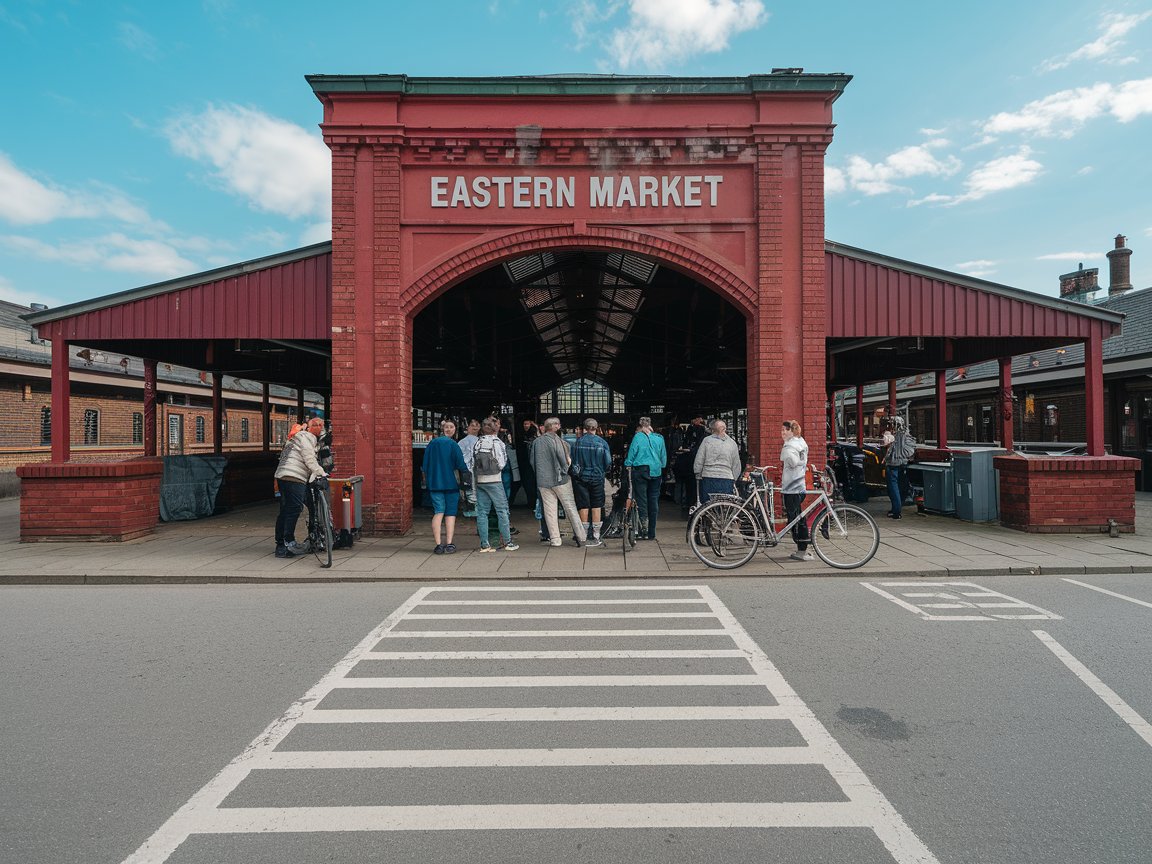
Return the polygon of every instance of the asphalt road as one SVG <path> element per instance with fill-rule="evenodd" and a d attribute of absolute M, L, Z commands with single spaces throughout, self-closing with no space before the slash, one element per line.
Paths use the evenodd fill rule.
<path fill-rule="evenodd" d="M 870 862 L 1148 864 L 1152 847 L 1152 608 L 1054 577 L 979 578 L 969 585 L 885 585 L 882 578 L 746 579 L 603 584 L 536 583 L 562 591 L 525 592 L 523 582 L 487 592 L 443 583 L 366 639 L 424 585 L 405 584 L 59 587 L 0 587 L 0 862 L 118 864 L 151 838 L 175 837 L 172 864 L 301 860 L 344 862 L 597 861 Z M 1133 574 L 1078 579 L 1152 605 L 1152 582 Z M 296 708 L 253 749 L 248 746 L 294 704 Z M 332 672 L 355 646 L 371 654 Z M 184 806 L 219 775 L 195 809 Z M 549 635 L 476 635 L 528 630 Z M 460 657 L 478 651 L 518 653 Z"/>

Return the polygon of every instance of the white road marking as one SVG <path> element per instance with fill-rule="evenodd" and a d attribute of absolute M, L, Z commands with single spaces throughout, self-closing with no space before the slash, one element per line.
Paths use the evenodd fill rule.
<path fill-rule="evenodd" d="M 1109 687 L 1046 632 L 1041 630 L 1031 631 L 1084 683 L 1139 736 L 1152 747 L 1152 725 L 1142 717 Z"/>
<path fill-rule="evenodd" d="M 663 599 L 641 598 L 595 599 L 478 600 L 425 600 L 419 606 L 551 606 L 574 605 L 653 605 L 665 604 L 692 605 L 703 605 L 703 601 L 696 597 L 694 598 L 669 598 Z"/>
<path fill-rule="evenodd" d="M 124 864 L 161 864 L 192 833 L 308 832 L 607 828 L 864 827 L 873 830 L 898 864 L 939 864 L 893 807 L 827 731 L 729 611 L 707 586 L 531 586 L 514 588 L 481 586 L 465 588 L 424 588 L 415 593 L 160 828 Z M 472 767 L 601 766 L 610 765 L 821 765 L 839 785 L 848 801 L 800 803 L 734 802 L 563 804 L 225 808 L 219 807 L 252 770 Z M 299 724 L 473 722 L 622 721 L 661 721 L 722 720 L 787 720 L 799 731 L 807 746 L 757 747 L 622 748 L 370 751 L 278 751 L 287 734 Z M 704 630 L 476 631 L 395 631 L 395 627 L 432 596 L 487 591 L 555 598 L 559 592 L 629 591 L 629 598 L 654 590 L 693 592 L 692 603 L 705 603 L 721 628 Z M 750 706 L 556 707 L 465 707 L 442 709 L 318 709 L 317 704 L 328 693 L 341 688 L 614 686 L 761 686 L 779 704 Z M 410 661 L 433 659 L 617 659 L 743 657 L 751 664 L 752 675 L 481 676 L 349 678 L 350 671 L 362 660 Z M 554 638 L 561 644 L 575 636 L 616 637 L 657 636 L 712 637 L 728 636 L 737 648 L 669 651 L 541 651 L 391 652 L 382 650 L 392 638 Z M 627 617 L 684 617 L 660 613 Z M 616 618 L 618 613 L 581 617 Z M 481 616 L 488 621 L 509 617 Z"/>
<path fill-rule="evenodd" d="M 769 688 L 782 708 L 790 709 L 791 720 L 851 800 L 851 810 L 858 812 L 863 824 L 873 829 L 898 864 L 938 864 L 938 860 L 914 833 L 896 810 L 833 737 L 791 687 L 761 649 L 709 587 L 701 586 L 700 591 L 729 630 L 736 644 L 747 652 L 754 669 L 769 682 Z"/>
<path fill-rule="evenodd" d="M 699 649 L 657 650 L 642 649 L 638 650 L 562 650 L 540 651 L 450 651 L 396 652 L 374 651 L 365 653 L 361 659 L 370 659 L 396 661 L 423 660 L 559 659 L 698 659 L 744 657 L 744 652 L 738 649 Z"/>
<path fill-rule="evenodd" d="M 879 583 L 859 582 L 862 586 L 908 610 L 920 615 L 923 620 L 936 621 L 1050 620 L 1063 620 L 1062 616 L 1005 594 L 967 582 L 918 582 L 883 582 Z M 947 589 L 932 591 L 901 591 L 899 596 L 883 589 L 908 587 Z M 948 609 L 966 610 L 969 614 L 933 614 L 926 610 L 944 610 Z M 986 611 L 994 609 L 1014 609 L 1029 610 L 1020 614 Z M 997 602 L 983 602 L 967 599 L 974 597 L 999 598 Z M 935 599 L 942 602 L 912 604 L 909 600 Z"/>
<path fill-rule="evenodd" d="M 358 688 L 362 689 L 469 688 L 606 687 L 623 686 L 666 687 L 755 685 L 765 683 L 755 674 L 750 672 L 746 674 L 703 675 L 626 675 L 518 676 L 370 677 L 349 677 L 333 684 L 333 688 Z"/>
<path fill-rule="evenodd" d="M 870 815 L 852 803 L 648 803 L 414 806 L 279 808 L 229 808 L 212 811 L 199 829 L 206 833 L 227 833 L 474 830 L 537 830 L 562 829 L 800 827 L 820 828 L 871 827 Z M 937 862 L 934 857 L 896 859 L 902 862 Z"/>
<path fill-rule="evenodd" d="M 725 629 L 647 629 L 605 630 L 547 630 L 477 631 L 436 631 L 404 630 L 385 634 L 380 638 L 511 638 L 534 637 L 598 637 L 675 636 L 729 635 Z"/>
<path fill-rule="evenodd" d="M 493 614 L 473 613 L 427 614 L 411 614 L 406 617 L 410 620 L 512 620 L 535 619 L 575 620 L 580 619 L 655 619 L 678 618 L 715 618 L 711 612 L 660 612 L 638 613 L 605 612 L 601 613 L 497 613 Z"/>
<path fill-rule="evenodd" d="M 309 724 L 402 723 L 542 722 L 563 721 L 620 721 L 759 720 L 791 719 L 786 710 L 778 706 L 737 706 L 723 707 L 701 706 L 653 707 L 577 707 L 555 708 L 512 708 L 500 707 L 433 709 L 338 709 L 306 711 L 296 722 Z"/>
<path fill-rule="evenodd" d="M 1152 603 L 1134 598 L 1097 586 L 1070 578 L 1064 578 L 1063 581 L 1083 587 L 1120 599 L 1152 609 Z"/>
<path fill-rule="evenodd" d="M 436 767 L 545 767 L 568 766 L 582 767 L 605 766 L 722 765 L 785 765 L 818 764 L 820 760 L 810 747 L 667 748 L 517 749 L 463 750 L 337 751 L 292 751 L 267 753 L 251 765 L 253 769 L 409 768 Z"/>
<path fill-rule="evenodd" d="M 616 591 L 641 593 L 658 591 L 681 592 L 698 592 L 706 586 L 698 585 L 600 585 L 593 586 L 583 585 L 548 585 L 546 586 L 497 586 L 437 587 L 430 590 L 461 594 L 488 592 L 523 593 L 583 592 L 591 594 Z"/>

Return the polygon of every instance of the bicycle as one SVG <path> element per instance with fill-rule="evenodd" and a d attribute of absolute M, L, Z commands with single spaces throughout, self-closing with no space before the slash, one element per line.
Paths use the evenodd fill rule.
<path fill-rule="evenodd" d="M 695 510 L 688 524 L 688 542 L 698 558 L 708 566 L 717 569 L 735 569 L 747 563 L 758 549 L 774 548 L 795 525 L 811 516 L 809 542 L 821 560 L 835 569 L 854 569 L 864 565 L 874 557 L 879 545 L 879 529 L 873 517 L 861 508 L 837 501 L 834 475 L 827 469 L 816 474 L 819 481 L 814 489 L 806 489 L 804 495 L 816 497 L 796 517 L 777 530 L 775 514 L 775 494 L 783 494 L 766 477 L 767 466 L 754 468 L 749 474 L 751 485 L 746 495 L 712 495 L 707 503 Z"/>
<path fill-rule="evenodd" d="M 309 499 L 308 514 L 307 544 L 323 568 L 330 568 L 332 564 L 333 537 L 331 513 L 327 498 L 329 486 L 327 478 L 320 478 L 307 484 L 307 494 Z"/>
<path fill-rule="evenodd" d="M 621 526 L 622 546 L 623 554 L 626 560 L 628 551 L 635 548 L 639 535 L 640 527 L 638 507 L 633 495 L 632 468 L 627 468 L 627 495 L 620 524 Z"/>

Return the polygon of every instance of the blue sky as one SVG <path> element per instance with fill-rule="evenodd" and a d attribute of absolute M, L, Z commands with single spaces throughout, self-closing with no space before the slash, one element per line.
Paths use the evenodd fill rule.
<path fill-rule="evenodd" d="M 0 131 L 0 299 L 56 305 L 119 291 L 328 239 L 328 152 L 318 135 L 321 107 L 302 76 L 309 74 L 491 75 L 581 73 L 744 75 L 797 65 L 810 72 L 847 72 L 855 77 L 835 106 L 836 138 L 827 157 L 827 236 L 833 240 L 1047 294 L 1056 294 L 1057 276 L 1083 264 L 1107 270 L 1105 255 L 1117 233 L 1128 235 L 1135 286 L 1152 283 L 1152 0 L 1101 4 L 1052 0 L 1043 4 L 885 2 L 778 3 L 773 0 L 442 0 L 436 4 L 211 0 L 153 3 L 71 0 L 0 0 L 0 70 L 7 85 Z"/>

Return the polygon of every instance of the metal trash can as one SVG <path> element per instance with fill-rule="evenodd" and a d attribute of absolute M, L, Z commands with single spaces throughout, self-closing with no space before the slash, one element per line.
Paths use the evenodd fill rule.
<path fill-rule="evenodd" d="M 921 487 L 923 491 L 923 508 L 926 512 L 942 515 L 952 515 L 956 512 L 954 473 L 952 463 L 925 463 L 910 463 L 907 470 L 913 485 Z"/>
<path fill-rule="evenodd" d="M 346 478 L 333 477 L 329 477 L 335 548 L 351 547 L 355 539 L 360 539 L 362 526 L 362 486 L 364 479 L 363 475 L 356 475 Z"/>
<path fill-rule="evenodd" d="M 963 520 L 977 522 L 998 520 L 998 487 L 997 476 L 993 463 L 994 457 L 1008 452 L 1000 447 L 975 450 L 955 451 L 953 456 L 956 516 Z"/>

